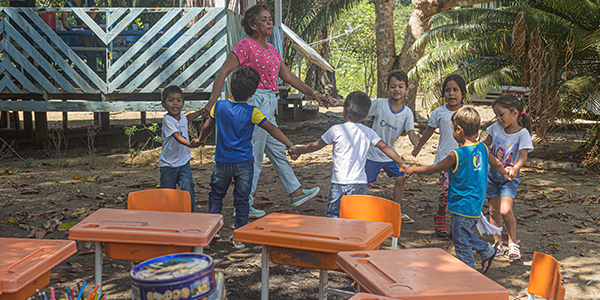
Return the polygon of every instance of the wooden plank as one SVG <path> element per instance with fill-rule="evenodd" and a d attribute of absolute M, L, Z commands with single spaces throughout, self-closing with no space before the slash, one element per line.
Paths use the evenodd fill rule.
<path fill-rule="evenodd" d="M 118 71 L 122 68 L 124 64 L 130 61 L 136 53 L 137 53 L 158 33 L 177 15 L 183 10 L 178 8 L 171 10 L 164 16 L 130 48 L 115 62 L 109 67 L 108 72 L 108 78 L 111 78 Z"/>
<path fill-rule="evenodd" d="M 2 62 L 2 70 L 6 71 L 16 79 L 28 92 L 33 93 L 41 93 L 41 91 L 22 73 L 18 70 L 16 68 L 12 63 L 8 63 L 8 61 L 4 60 Z"/>
<path fill-rule="evenodd" d="M 225 36 L 218 41 L 213 45 L 212 45 L 210 49 L 205 52 L 195 61 L 188 67 L 176 78 L 170 83 L 167 85 L 173 85 L 180 86 L 187 80 L 194 75 L 197 70 L 198 70 L 212 58 L 220 51 L 224 50 L 227 45 L 227 37 Z"/>
<path fill-rule="evenodd" d="M 227 52 L 222 52 L 218 59 L 208 68 L 199 76 L 191 83 L 185 88 L 184 92 L 193 92 L 195 91 L 221 68 L 227 56 Z"/>
<path fill-rule="evenodd" d="M 89 29 L 95 33 L 97 37 L 98 37 L 107 45 L 108 45 L 106 32 L 81 8 L 71 8 L 74 13 L 87 25 Z"/>
<path fill-rule="evenodd" d="M 26 10 L 25 12 L 29 18 L 33 20 L 35 25 L 42 30 L 42 31 L 67 57 L 73 63 L 89 78 L 100 91 L 106 92 L 106 85 L 102 79 L 94 72 L 89 67 L 58 35 L 39 18 L 33 18 L 37 15 L 31 10 Z M 87 85 L 85 78 L 77 78 L 82 76 L 77 76 L 75 82 L 83 89 L 83 88 L 79 83 Z M 87 89 L 83 90 L 87 91 Z"/>
<path fill-rule="evenodd" d="M 12 39 L 30 55 L 40 66 L 43 70 L 47 72 L 49 76 L 53 78 L 65 91 L 73 93 L 77 92 L 77 90 L 55 69 L 49 62 L 45 60 L 43 56 L 20 34 L 18 32 L 11 24 L 7 24 L 6 28 L 8 32 Z M 13 18 L 13 21 L 18 22 L 18 18 Z M 39 78 L 34 78 L 38 81 L 39 81 Z M 27 61 L 28 65 L 30 63 Z"/>
<path fill-rule="evenodd" d="M 8 54 L 9 57 L 19 64 L 39 82 L 46 91 L 54 93 L 58 93 L 59 91 L 53 84 L 49 82 L 43 74 L 35 67 L 11 44 L 7 43 L 5 55 Z"/>
<path fill-rule="evenodd" d="M 3 76 L 5 77 L 1 80 L 0 81 L 0 92 L 4 91 L 7 87 L 9 91 L 13 93 L 21 93 L 21 90 L 10 80 L 9 76 Z"/>
<path fill-rule="evenodd" d="M 144 8 L 134 8 L 129 10 L 131 12 L 112 29 L 108 32 L 106 40 L 107 40 L 107 45 L 124 30 L 126 29 L 128 25 L 134 21 L 144 10 Z"/>
<path fill-rule="evenodd" d="M 140 91 L 143 93 L 151 92 L 155 90 L 167 79 L 187 62 L 192 58 L 192 56 L 199 52 L 203 46 L 213 39 L 218 33 L 225 30 L 226 18 L 220 18 L 222 19 L 218 22 L 193 44 L 169 65 L 144 88 Z M 190 70 L 193 66 L 197 67 L 192 71 L 194 72 L 200 69 L 204 64 L 194 64 L 185 68 Z M 203 52 L 200 59 L 214 56 Z M 180 41 L 183 45 L 196 34 L 190 35 L 186 40 Z M 181 36 L 177 42 L 185 37 Z M 159 59 L 156 61 L 160 61 L 160 57 Z"/>
<path fill-rule="evenodd" d="M 18 23 L 24 30 L 52 59 L 82 90 L 86 93 L 95 93 L 94 89 L 75 71 L 49 43 L 29 24 L 18 14 L 10 17 Z M 36 15 L 34 16 L 28 16 L 31 18 L 39 22 L 35 22 L 38 27 L 43 26 L 48 26 Z M 69 84 L 71 88 L 68 92 L 78 92 Z M 44 60 L 43 55 L 36 58 L 36 62 L 39 59 Z M 60 73 L 56 72 L 61 78 Z"/>
<path fill-rule="evenodd" d="M 106 23 L 108 28 L 112 27 L 113 23 L 115 23 L 124 13 L 128 11 L 129 8 L 116 8 L 112 9 L 108 9 L 107 12 L 107 21 Z"/>
<path fill-rule="evenodd" d="M 164 111 L 160 101 L 113 102 L 105 101 L 0 101 L 0 111 L 34 111 L 38 112 L 55 111 L 82 111 L 87 112 L 91 111 L 96 112 L 120 112 L 131 111 L 135 112 L 146 111 Z M 204 107 L 208 102 L 207 100 L 195 101 L 185 101 L 184 111 L 196 111 Z M 0 83 L 2 84 L 4 78 Z"/>
<path fill-rule="evenodd" d="M 138 57 L 128 68 L 116 77 L 113 81 L 108 84 L 108 92 L 112 93 L 120 86 L 132 75 L 145 65 L 148 60 L 166 44 L 183 28 L 197 16 L 195 14 L 187 13 L 170 28 L 151 46 Z M 147 67 L 144 71 L 145 76 L 149 76 L 149 73 L 145 72 L 148 68 Z M 210 10 L 207 15 L 211 14 Z M 130 50 L 126 52 L 132 51 Z"/>

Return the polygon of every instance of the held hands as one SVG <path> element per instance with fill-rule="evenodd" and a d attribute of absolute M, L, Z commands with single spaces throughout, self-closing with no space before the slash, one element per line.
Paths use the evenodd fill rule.
<path fill-rule="evenodd" d="M 411 167 L 407 167 L 402 169 L 405 178 L 409 178 L 411 175 L 415 173 L 414 170 L 415 169 Z"/>
<path fill-rule="evenodd" d="M 506 175 L 503 175 L 504 178 L 511 181 L 515 179 L 519 172 L 516 168 L 510 166 L 505 168 L 506 172 Z"/>
<path fill-rule="evenodd" d="M 294 146 L 291 147 L 287 149 L 289 155 L 292 160 L 297 160 L 299 158 L 300 154 L 299 152 L 298 154 L 298 149 Z"/>
<path fill-rule="evenodd" d="M 328 101 L 329 106 L 333 107 L 338 106 L 342 106 L 344 102 L 344 100 L 340 99 L 332 98 L 328 98 L 329 103 Z"/>
<path fill-rule="evenodd" d="M 196 148 L 202 146 L 202 148 L 205 144 L 205 140 L 203 141 L 198 140 L 200 139 L 192 139 L 190 142 L 190 148 Z"/>

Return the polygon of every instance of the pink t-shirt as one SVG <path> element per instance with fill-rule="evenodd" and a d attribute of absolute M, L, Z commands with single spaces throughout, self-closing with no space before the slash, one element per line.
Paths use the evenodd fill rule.
<path fill-rule="evenodd" d="M 280 55 L 274 46 L 268 43 L 269 49 L 265 49 L 250 37 L 246 37 L 238 42 L 233 48 L 232 51 L 238 58 L 240 65 L 245 66 L 249 66 L 255 69 L 259 72 L 261 80 L 258 87 L 259 89 L 270 90 L 276 92 L 279 90 L 278 80 L 277 80 L 282 59 Z"/>

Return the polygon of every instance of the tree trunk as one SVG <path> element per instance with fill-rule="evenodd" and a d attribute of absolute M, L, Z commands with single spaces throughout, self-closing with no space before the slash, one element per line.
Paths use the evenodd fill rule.
<path fill-rule="evenodd" d="M 377 97 L 382 98 L 387 97 L 387 81 L 386 83 L 387 74 L 392 70 L 395 54 L 395 43 L 393 21 L 393 0 L 375 0 L 376 23 L 375 21 L 376 35 L 377 69 Z"/>
<path fill-rule="evenodd" d="M 380 31 L 384 30 L 393 36 L 393 17 L 387 19 L 386 16 L 393 16 L 393 9 L 392 1 L 388 0 L 375 0 L 376 10 L 377 46 L 378 72 L 378 92 L 385 88 L 383 83 L 387 74 L 379 72 L 383 70 L 388 72 L 392 69 L 398 69 L 408 72 L 414 65 L 424 55 L 424 46 L 414 51 L 410 51 L 417 38 L 430 29 L 429 22 L 429 18 L 436 14 L 450 9 L 455 7 L 472 5 L 491 2 L 491 0 L 412 0 L 413 6 L 413 10 L 405 34 L 403 46 L 400 55 L 394 57 L 395 50 L 393 41 L 391 50 L 386 47 L 390 44 L 388 40 L 380 41 Z M 415 102 L 419 81 L 418 77 L 409 82 L 409 91 L 406 100 L 406 105 L 414 111 L 415 106 Z M 391 69 L 390 64 L 389 57 L 395 58 Z M 389 24 L 383 24 L 386 19 Z M 389 50 L 393 52 L 390 56 Z M 386 18 L 381 20 L 378 18 Z"/>

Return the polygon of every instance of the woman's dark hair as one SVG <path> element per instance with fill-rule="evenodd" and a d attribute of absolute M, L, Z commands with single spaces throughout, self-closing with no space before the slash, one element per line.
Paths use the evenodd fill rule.
<path fill-rule="evenodd" d="M 260 82 L 260 76 L 257 70 L 251 67 L 247 66 L 239 66 L 232 72 L 231 77 L 232 77 L 231 84 L 231 91 L 234 101 L 245 101 L 251 97 L 255 93 L 258 86 Z"/>
<path fill-rule="evenodd" d="M 531 118 L 526 114 L 525 109 L 525 105 L 520 99 L 513 95 L 507 94 L 503 94 L 497 99 L 493 102 L 492 107 L 493 109 L 496 105 L 500 105 L 505 108 L 511 111 L 511 112 L 516 111 L 518 112 L 518 121 L 522 127 L 526 128 L 529 132 L 531 134 L 532 127 Z"/>
<path fill-rule="evenodd" d="M 253 36 L 251 35 L 255 32 L 254 31 L 250 26 L 256 24 L 257 19 L 259 15 L 262 11 L 266 11 L 269 12 L 269 9 L 267 5 L 263 3 L 259 3 L 257 4 L 252 6 L 245 11 L 243 19 L 242 18 L 241 24 L 245 32 L 248 36 Z"/>
<path fill-rule="evenodd" d="M 450 74 L 452 75 L 447 76 L 443 82 L 441 92 L 442 97 L 443 97 L 446 86 L 448 82 L 453 81 L 458 85 L 461 91 L 462 95 L 461 103 L 463 102 L 466 97 L 467 92 L 466 87 L 466 83 L 465 81 L 460 75 L 456 74 Z"/>

